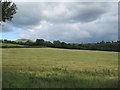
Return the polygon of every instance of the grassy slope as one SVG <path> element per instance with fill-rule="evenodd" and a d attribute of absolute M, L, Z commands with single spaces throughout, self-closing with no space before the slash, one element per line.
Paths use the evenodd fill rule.
<path fill-rule="evenodd" d="M 61 49 L 41 48 L 26 48 L 28 49 L 23 48 L 19 49 L 17 48 L 12 49 L 8 48 L 10 49 L 3 49 L 3 87 L 32 87 L 51 88 L 53 87 L 57 88 L 61 87 L 62 88 L 67 87 L 71 88 L 78 87 L 105 87 L 117 87 L 117 78 L 118 71 L 117 73 L 118 61 L 118 53 L 116 52 L 93 51 L 89 51 L 85 50 L 84 51 L 80 50 L 67 50 Z"/>
<path fill-rule="evenodd" d="M 0 42 L 0 48 L 1 46 L 6 47 L 10 47 L 19 46 L 17 47 L 22 46 L 24 45 L 21 45 L 8 43 L 3 43 L 1 44 Z"/>
<path fill-rule="evenodd" d="M 16 42 L 23 42 L 24 43 L 28 41 L 33 42 L 32 40 L 26 39 L 17 39 Z"/>

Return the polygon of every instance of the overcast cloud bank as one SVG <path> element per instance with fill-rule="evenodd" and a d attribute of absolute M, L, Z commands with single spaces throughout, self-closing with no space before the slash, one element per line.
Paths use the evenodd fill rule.
<path fill-rule="evenodd" d="M 104 2 L 100 3 L 90 2 L 65 2 L 43 3 L 35 3 L 37 2 L 32 3 L 28 2 L 24 3 L 20 2 L 22 3 L 17 3 L 18 9 L 17 13 L 16 14 L 13 19 L 12 23 L 7 23 L 7 27 L 5 24 L 3 27 L 3 32 L 10 32 L 12 29 L 12 27 L 17 27 L 15 28 L 21 29 L 19 36 L 21 38 L 26 38 L 34 40 L 38 38 L 42 38 L 43 39 L 52 41 L 55 40 L 59 40 L 67 42 L 75 42 L 73 43 L 80 42 L 95 42 L 103 40 L 107 41 L 116 40 L 117 40 L 118 36 L 118 4 L 117 2 L 111 3 Z"/>

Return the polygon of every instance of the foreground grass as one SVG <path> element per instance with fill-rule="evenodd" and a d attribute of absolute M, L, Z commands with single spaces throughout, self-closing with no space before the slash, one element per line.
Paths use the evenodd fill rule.
<path fill-rule="evenodd" d="M 73 50 L 55 49 L 47 48 L 22 48 L 20 49 L 16 48 L 12 49 L 8 48 L 10 49 L 3 49 L 3 76 L 3 88 L 30 88 L 79 88 L 77 87 L 84 88 L 106 88 L 104 87 L 112 88 L 117 87 L 118 77 L 118 53 L 116 52 L 93 51 Z"/>

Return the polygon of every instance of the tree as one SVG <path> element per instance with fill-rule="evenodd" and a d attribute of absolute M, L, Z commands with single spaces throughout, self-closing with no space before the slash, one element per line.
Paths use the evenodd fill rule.
<path fill-rule="evenodd" d="M 67 44 L 65 42 L 61 42 L 62 49 L 63 48 L 67 48 Z"/>
<path fill-rule="evenodd" d="M 7 1 L 7 0 L 3 2 L 1 0 L 0 3 L 0 9 L 1 7 L 0 12 L 1 15 L 0 16 L 0 21 L 6 22 L 6 20 L 11 21 L 13 17 L 13 16 L 16 12 L 17 6 L 16 8 L 16 4 L 10 1 Z"/>
<path fill-rule="evenodd" d="M 44 42 L 45 43 L 43 39 L 36 39 L 36 45 L 39 45 L 44 46 Z"/>
<path fill-rule="evenodd" d="M 105 44 L 105 42 L 103 40 L 99 43 L 101 44 Z"/>
<path fill-rule="evenodd" d="M 53 41 L 54 46 L 60 48 L 61 47 L 61 43 L 58 39 L 57 41 Z"/>
<path fill-rule="evenodd" d="M 24 43 L 30 46 L 34 45 L 34 43 L 32 41 L 28 40 Z"/>
<path fill-rule="evenodd" d="M 44 45 L 45 43 L 45 46 L 49 47 L 53 47 L 53 43 L 52 43 L 49 41 L 45 41 Z"/>

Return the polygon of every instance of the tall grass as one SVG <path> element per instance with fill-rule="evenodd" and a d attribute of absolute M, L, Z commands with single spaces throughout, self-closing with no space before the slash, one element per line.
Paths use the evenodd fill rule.
<path fill-rule="evenodd" d="M 15 48 L 13 49 L 3 49 L 3 88 L 113 88 L 118 87 L 118 56 L 117 58 L 118 54 L 117 52 L 110 52 L 97 51 L 69 50 L 60 49 L 42 48 L 26 48 L 28 49 L 23 48 L 21 49 Z"/>

